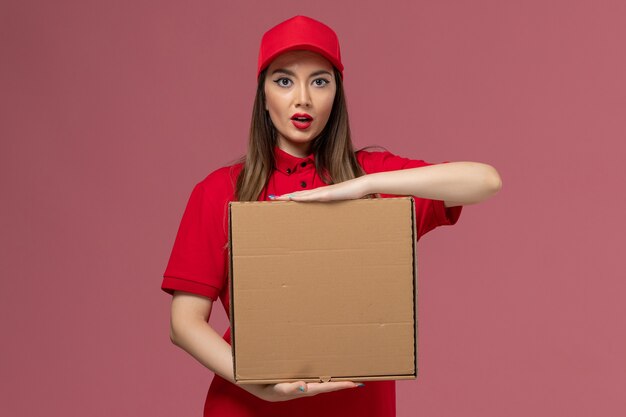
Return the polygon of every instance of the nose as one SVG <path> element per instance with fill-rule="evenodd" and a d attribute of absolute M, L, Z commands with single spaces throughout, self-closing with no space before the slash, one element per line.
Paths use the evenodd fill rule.
<path fill-rule="evenodd" d="M 300 85 L 296 94 L 296 106 L 299 107 L 301 106 L 308 107 L 311 105 L 311 99 L 310 92 L 307 86 L 305 85 Z"/>

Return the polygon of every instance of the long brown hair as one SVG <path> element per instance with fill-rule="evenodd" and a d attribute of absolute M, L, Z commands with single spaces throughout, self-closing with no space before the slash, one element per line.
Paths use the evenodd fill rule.
<path fill-rule="evenodd" d="M 328 185 L 343 182 L 366 174 L 358 163 L 352 144 L 346 100 L 341 75 L 337 69 L 333 67 L 336 84 L 336 91 L 330 116 L 325 127 L 319 135 L 313 140 L 311 149 L 314 154 L 315 168 L 323 182 Z M 267 68 L 259 74 L 258 83 L 252 114 L 247 154 L 239 159 L 236 163 L 244 163 L 243 168 L 237 179 L 235 190 L 235 196 L 238 201 L 257 201 L 262 191 L 266 185 L 274 167 L 274 147 L 276 143 L 276 130 L 268 113 L 265 109 L 265 92 L 264 87 Z"/>

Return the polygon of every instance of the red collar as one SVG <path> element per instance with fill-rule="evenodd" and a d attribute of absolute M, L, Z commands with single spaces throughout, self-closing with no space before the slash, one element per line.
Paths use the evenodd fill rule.
<path fill-rule="evenodd" d="M 312 153 L 305 157 L 297 157 L 290 154 L 284 151 L 276 145 L 274 146 L 275 168 L 283 173 L 290 174 L 297 170 L 301 169 L 307 166 L 314 165 L 314 154 Z"/>

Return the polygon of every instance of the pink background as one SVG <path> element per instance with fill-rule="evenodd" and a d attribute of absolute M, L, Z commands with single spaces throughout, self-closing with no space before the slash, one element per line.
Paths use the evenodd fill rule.
<path fill-rule="evenodd" d="M 419 273 L 420 369 L 418 380 L 398 382 L 398 416 L 625 416 L 626 368 L 624 234 L 626 129 L 626 3 L 622 1 L 317 1 L 298 7 L 290 1 L 241 2 L 93 1 L 3 1 L 0 7 L 0 149 L 2 290 L 0 294 L 2 337 L 0 404 L 6 416 L 200 416 L 211 373 L 169 341 L 169 297 L 158 288 L 184 207 L 194 184 L 245 152 L 254 90 L 257 53 L 262 32 L 294 14 L 306 14 L 333 26 L 341 39 L 349 108 L 356 147 L 379 144 L 400 155 L 430 161 L 480 161 L 496 166 L 504 181 L 501 193 L 484 203 L 465 207 L 458 225 L 433 230 L 420 241 Z M 226 323 L 219 304 L 211 320 L 222 331 Z"/>

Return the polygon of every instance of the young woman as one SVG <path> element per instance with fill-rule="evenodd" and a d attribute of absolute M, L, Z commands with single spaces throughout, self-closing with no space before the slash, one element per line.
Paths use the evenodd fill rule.
<path fill-rule="evenodd" d="M 395 416 L 395 381 L 306 383 L 302 381 L 267 385 L 235 385 L 229 330 L 222 338 L 208 323 L 214 300 L 220 298 L 228 314 L 229 309 L 227 247 L 227 207 L 229 201 L 287 200 L 302 201 L 324 201 L 405 195 L 414 195 L 418 238 L 438 226 L 456 224 L 463 205 L 479 203 L 500 190 L 501 181 L 497 171 L 489 165 L 472 162 L 450 162 L 435 164 L 401 157 L 386 151 L 353 151 L 343 86 L 343 68 L 337 36 L 331 28 L 313 19 L 303 16 L 296 16 L 277 25 L 263 35 L 257 72 L 258 87 L 254 104 L 247 155 L 235 164 L 216 169 L 194 187 L 183 216 L 163 279 L 161 288 L 173 296 L 171 311 L 171 340 L 216 374 L 205 400 L 204 416 L 317 416 Z M 293 314 L 308 314 L 305 310 Z"/>

